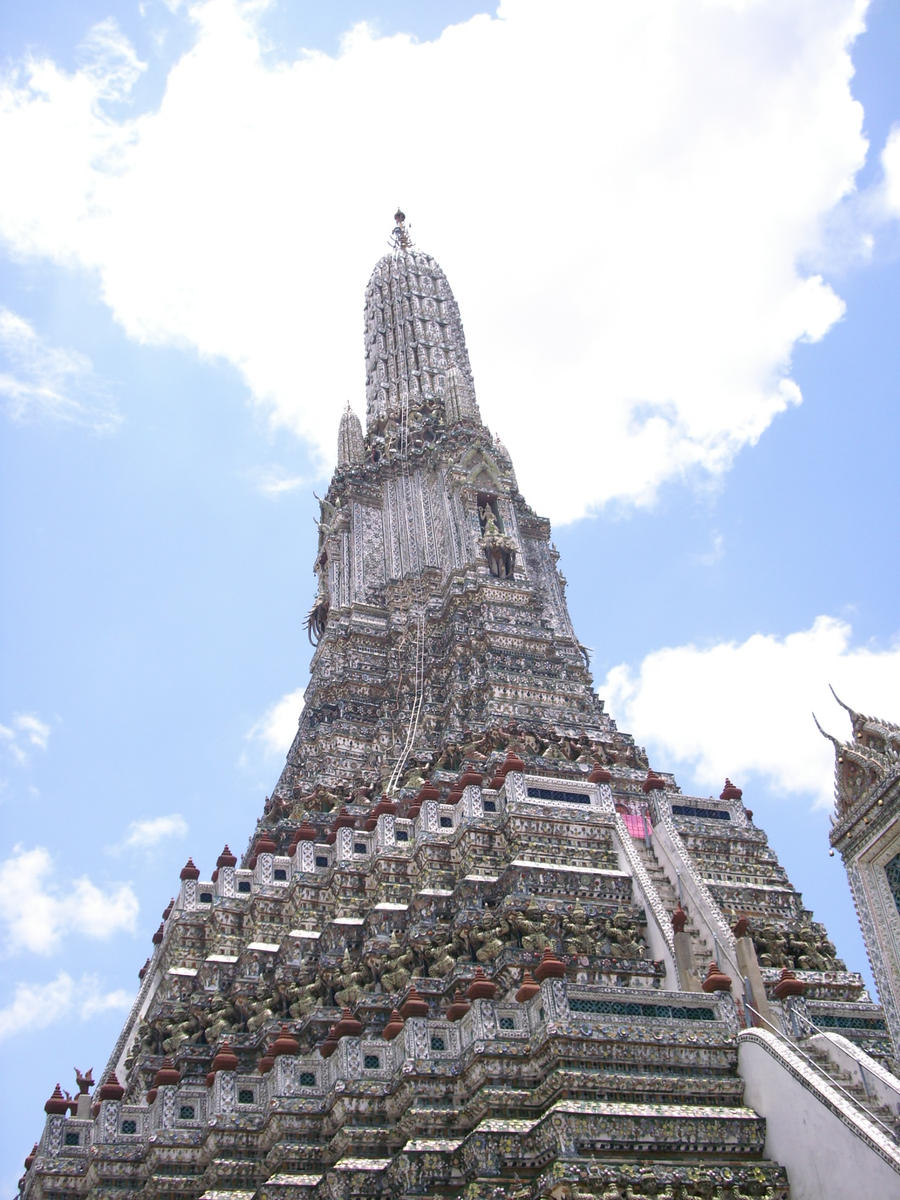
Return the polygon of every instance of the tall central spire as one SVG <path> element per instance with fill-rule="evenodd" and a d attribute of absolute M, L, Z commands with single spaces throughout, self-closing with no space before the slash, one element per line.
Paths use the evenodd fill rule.
<path fill-rule="evenodd" d="M 405 222 L 405 215 L 398 209 L 392 238 L 394 249 L 377 263 L 367 287 L 365 298 L 365 328 L 367 432 L 387 439 L 389 446 L 407 409 L 412 425 L 435 413 L 451 422 L 462 417 L 478 419 L 471 368 L 457 304 L 442 269 L 431 256 L 413 247 Z M 455 409 L 444 413 L 444 394 L 453 391 Z"/>
<path fill-rule="evenodd" d="M 378 778 L 392 792 L 415 767 L 436 761 L 450 744 L 509 724 L 623 743 L 594 693 L 584 651 L 575 637 L 547 521 L 534 515 L 519 492 L 509 455 L 480 420 L 460 314 L 444 272 L 432 257 L 412 245 L 402 212 L 397 210 L 392 251 L 377 263 L 365 293 L 367 419 L 365 435 L 351 410 L 340 419 L 337 469 L 321 506 L 320 537 L 315 566 L 317 586 L 307 625 L 316 648 L 300 726 L 275 793 L 284 802 L 322 784 L 344 790 Z"/>

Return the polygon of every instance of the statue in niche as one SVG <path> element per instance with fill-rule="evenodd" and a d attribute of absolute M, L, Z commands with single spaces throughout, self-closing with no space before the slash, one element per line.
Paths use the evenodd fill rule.
<path fill-rule="evenodd" d="M 477 499 L 477 508 L 482 535 L 480 543 L 485 555 L 491 574 L 498 579 L 511 578 L 514 572 L 516 548 L 514 542 L 504 534 L 500 521 L 496 498 L 480 494 Z"/>

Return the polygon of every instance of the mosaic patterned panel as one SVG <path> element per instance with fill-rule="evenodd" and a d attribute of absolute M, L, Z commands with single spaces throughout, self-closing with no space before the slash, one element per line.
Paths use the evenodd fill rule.
<path fill-rule="evenodd" d="M 638 1016 L 671 1019 L 713 1021 L 715 1017 L 714 1011 L 707 1007 L 693 1007 L 658 1004 L 645 1004 L 627 1001 L 593 1000 L 569 998 L 569 1007 L 572 1012 L 583 1012 L 601 1014 Z"/>
<path fill-rule="evenodd" d="M 885 873 L 887 877 L 890 890 L 896 906 L 900 913 L 900 852 L 885 865 Z"/>

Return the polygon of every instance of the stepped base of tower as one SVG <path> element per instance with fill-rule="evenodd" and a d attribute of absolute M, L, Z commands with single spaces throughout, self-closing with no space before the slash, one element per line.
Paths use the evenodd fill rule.
<path fill-rule="evenodd" d="M 163 923 L 134 1009 L 106 1071 L 124 1081 L 115 1095 L 95 1095 L 94 1113 L 50 1113 L 23 1191 L 32 1200 L 139 1196 L 162 1200 L 391 1197 L 575 1197 L 692 1200 L 787 1200 L 787 1173 L 766 1157 L 766 1121 L 745 1105 L 736 1049 L 739 1029 L 764 1019 L 793 1045 L 830 1026 L 882 1058 L 888 1051 L 882 1013 L 866 997 L 859 976 L 845 971 L 742 806 L 737 788 L 717 801 L 683 796 L 662 777 L 620 762 L 591 768 L 565 756 L 576 748 L 546 736 L 559 758 L 495 751 L 457 777 L 444 769 L 418 791 L 328 814 L 311 810 L 262 824 L 243 867 L 226 854 L 209 881 L 186 867 L 176 902 Z M 737 968 L 738 953 L 756 955 L 756 993 Z"/>

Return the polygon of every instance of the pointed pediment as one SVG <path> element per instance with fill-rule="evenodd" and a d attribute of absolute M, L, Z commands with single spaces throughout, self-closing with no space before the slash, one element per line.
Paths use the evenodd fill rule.
<path fill-rule="evenodd" d="M 461 471 L 465 474 L 466 480 L 472 487 L 482 491 L 496 491 L 502 489 L 502 478 L 501 473 L 497 466 L 481 447 L 471 446 L 462 456 L 458 464 Z"/>

